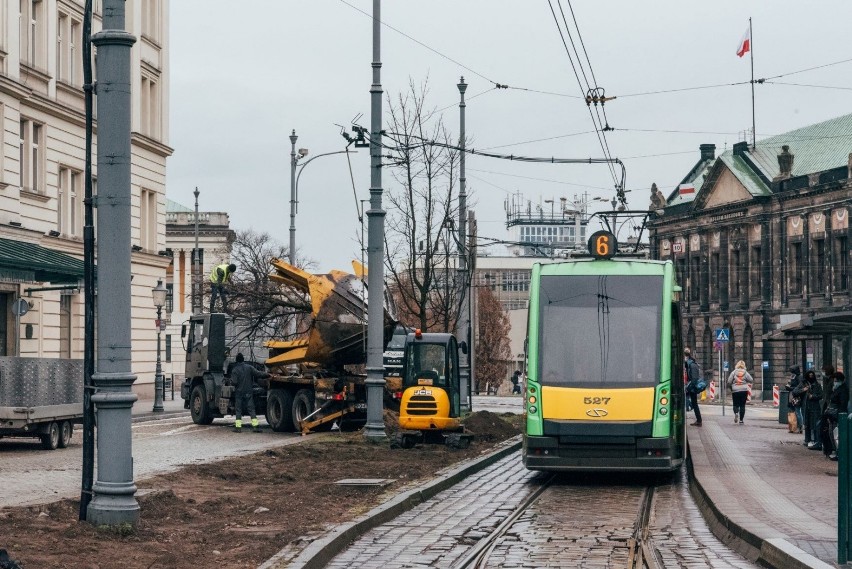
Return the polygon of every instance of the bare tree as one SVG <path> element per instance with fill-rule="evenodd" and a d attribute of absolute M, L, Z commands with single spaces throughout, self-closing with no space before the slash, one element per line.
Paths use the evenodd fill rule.
<path fill-rule="evenodd" d="M 250 345 L 260 345 L 264 341 L 270 339 L 286 339 L 288 335 L 288 322 L 293 318 L 305 313 L 310 313 L 311 308 L 309 299 L 299 292 L 280 285 L 267 279 L 271 269 L 270 260 L 274 258 L 287 259 L 287 249 L 267 233 L 250 230 L 237 231 L 231 254 L 231 260 L 239 268 L 233 276 L 229 291 L 229 312 L 239 331 L 239 340 Z"/>
<path fill-rule="evenodd" d="M 425 102 L 428 92 L 427 81 L 419 86 L 411 83 L 407 92 L 399 94 L 395 102 L 389 98 L 389 122 L 386 149 L 392 162 L 389 169 L 396 184 L 390 185 L 386 194 L 389 204 L 385 230 L 386 263 L 389 286 L 395 298 L 400 319 L 405 324 L 417 326 L 424 330 L 451 331 L 455 329 L 459 310 L 459 294 L 463 285 L 457 277 L 456 262 L 458 249 L 454 220 L 457 215 L 456 185 L 459 156 L 452 136 L 435 110 L 426 109 Z"/>
<path fill-rule="evenodd" d="M 512 356 L 509 337 L 510 325 L 508 316 L 489 287 L 477 287 L 478 334 L 475 339 L 475 355 L 477 364 L 476 383 L 475 388 L 477 392 L 485 391 L 487 383 L 495 388 L 499 386 L 507 376 Z"/>

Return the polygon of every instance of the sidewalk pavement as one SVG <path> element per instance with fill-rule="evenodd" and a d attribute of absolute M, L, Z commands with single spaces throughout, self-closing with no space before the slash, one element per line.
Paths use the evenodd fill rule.
<path fill-rule="evenodd" d="M 744 424 L 734 424 L 731 405 L 725 406 L 723 418 L 721 404 L 700 404 L 703 426 L 688 426 L 688 440 L 691 458 L 692 490 L 713 532 L 717 537 L 749 559 L 777 568 L 837 568 L 837 462 L 828 460 L 821 451 L 810 450 L 803 446 L 803 435 L 788 433 L 787 425 L 778 423 L 779 410 L 769 404 L 747 405 Z M 688 412 L 687 419 L 692 422 L 694 413 Z"/>
<path fill-rule="evenodd" d="M 133 405 L 131 412 L 133 422 L 140 422 L 185 415 L 189 415 L 189 410 L 184 408 L 184 401 L 177 392 L 173 400 L 167 399 L 163 401 L 163 405 L 164 411 L 156 413 L 152 411 L 154 399 L 139 399 Z"/>

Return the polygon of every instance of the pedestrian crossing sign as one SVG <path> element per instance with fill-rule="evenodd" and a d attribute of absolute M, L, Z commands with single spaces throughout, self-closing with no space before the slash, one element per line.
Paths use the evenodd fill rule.
<path fill-rule="evenodd" d="M 728 342 L 730 339 L 730 334 L 729 329 L 725 328 L 715 329 L 715 340 L 718 342 Z"/>

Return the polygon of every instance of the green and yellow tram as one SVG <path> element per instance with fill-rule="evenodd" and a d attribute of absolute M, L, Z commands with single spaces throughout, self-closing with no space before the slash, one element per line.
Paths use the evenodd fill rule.
<path fill-rule="evenodd" d="M 523 445 L 523 462 L 528 469 L 554 471 L 673 471 L 680 467 L 686 455 L 684 391 L 679 296 L 672 262 L 614 258 L 616 243 L 611 233 L 600 231 L 589 239 L 591 258 L 552 264 L 535 264 L 532 273 L 526 351 L 527 378 L 525 396 L 526 424 Z"/>

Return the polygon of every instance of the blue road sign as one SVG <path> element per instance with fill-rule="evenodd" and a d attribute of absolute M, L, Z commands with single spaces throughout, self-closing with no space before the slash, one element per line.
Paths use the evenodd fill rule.
<path fill-rule="evenodd" d="M 730 339 L 730 333 L 729 329 L 725 328 L 715 329 L 715 340 L 719 342 L 728 342 Z"/>
<path fill-rule="evenodd" d="M 729 363 L 730 362 L 726 361 L 723 364 L 723 370 L 727 372 L 729 369 Z"/>
<path fill-rule="evenodd" d="M 769 369 L 769 361 L 762 361 L 762 369 L 767 370 Z"/>

